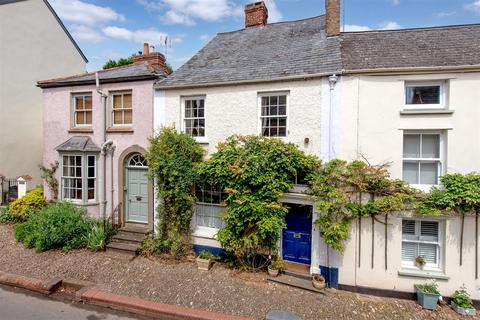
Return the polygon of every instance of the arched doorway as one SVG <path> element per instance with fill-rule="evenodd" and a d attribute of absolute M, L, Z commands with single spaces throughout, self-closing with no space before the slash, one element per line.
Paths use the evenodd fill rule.
<path fill-rule="evenodd" d="M 127 157 L 124 165 L 125 171 L 124 189 L 125 217 L 125 223 L 134 223 L 149 224 L 149 189 L 148 168 L 146 160 L 141 153 L 134 153 Z"/>

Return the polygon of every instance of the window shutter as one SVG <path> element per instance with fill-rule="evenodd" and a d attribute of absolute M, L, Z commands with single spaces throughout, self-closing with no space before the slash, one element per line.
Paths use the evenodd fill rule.
<path fill-rule="evenodd" d="M 424 257 L 427 263 L 432 264 L 437 264 L 437 245 L 433 244 L 429 244 L 421 243 L 419 245 L 419 256 L 420 256 Z"/>
<path fill-rule="evenodd" d="M 417 256 L 417 247 L 418 247 L 416 243 L 404 242 L 402 244 L 402 261 L 407 262 L 414 262 Z"/>
<path fill-rule="evenodd" d="M 403 220 L 402 223 L 402 233 L 405 239 L 405 236 L 413 236 L 415 235 L 415 220 Z M 407 237 L 409 238 L 411 237 Z"/>
<path fill-rule="evenodd" d="M 426 221 L 421 221 L 421 225 L 420 232 L 421 240 L 437 242 L 439 237 L 439 224 L 438 222 Z"/>

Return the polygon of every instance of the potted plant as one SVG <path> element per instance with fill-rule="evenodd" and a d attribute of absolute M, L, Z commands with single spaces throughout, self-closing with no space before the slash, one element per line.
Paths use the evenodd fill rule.
<path fill-rule="evenodd" d="M 426 261 L 425 257 L 421 256 L 417 256 L 415 260 L 416 265 L 421 269 L 423 269 L 426 263 Z"/>
<path fill-rule="evenodd" d="M 284 271 L 285 267 L 285 265 L 284 261 L 280 258 L 277 257 L 273 259 L 270 258 L 272 257 L 269 257 L 270 263 L 268 266 L 268 274 L 273 277 L 277 277 L 278 276 L 280 272 Z"/>
<path fill-rule="evenodd" d="M 417 301 L 424 309 L 435 310 L 438 301 L 440 297 L 440 294 L 438 290 L 438 284 L 433 280 L 424 284 L 419 284 L 415 285 L 417 296 Z"/>
<path fill-rule="evenodd" d="M 472 300 L 469 294 L 466 290 L 465 286 L 463 286 L 458 290 L 456 290 L 452 296 L 451 303 L 452 308 L 458 313 L 462 315 L 470 316 L 474 316 L 476 315 L 476 311 L 474 307 L 473 306 Z"/>
<path fill-rule="evenodd" d="M 326 287 L 326 283 L 325 279 L 322 275 L 318 274 L 314 274 L 312 277 L 312 283 L 313 287 L 317 289 L 322 290 Z"/>
<path fill-rule="evenodd" d="M 217 258 L 214 254 L 208 251 L 207 251 L 202 250 L 196 259 L 197 266 L 199 270 L 209 271 L 212 266 L 214 262 Z"/>

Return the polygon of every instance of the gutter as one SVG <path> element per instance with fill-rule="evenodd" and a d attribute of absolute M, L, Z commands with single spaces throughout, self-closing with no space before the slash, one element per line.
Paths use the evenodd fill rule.
<path fill-rule="evenodd" d="M 359 70 L 351 69 L 343 69 L 342 72 L 343 75 L 355 75 L 359 74 L 380 75 L 390 75 L 407 74 L 430 73 L 458 72 L 466 73 L 471 72 L 480 72 L 480 65 L 462 65 L 460 66 L 446 66 L 424 67 L 395 68 L 387 68 L 365 69 L 357 69 Z"/>
<path fill-rule="evenodd" d="M 332 71 L 320 73 L 312 74 L 281 77 L 277 78 L 265 79 L 243 80 L 233 81 L 215 82 L 207 83 L 192 84 L 180 85 L 162 85 L 162 81 L 154 86 L 154 89 L 161 89 L 165 90 L 178 89 L 201 88 L 208 87 L 227 86 L 247 84 L 265 83 L 306 80 L 319 78 L 331 76 L 333 74 L 341 75 L 343 71 L 336 70 L 338 71 Z"/>
<path fill-rule="evenodd" d="M 42 88 L 68 87 L 70 86 L 93 85 L 97 84 L 95 79 L 90 79 L 88 80 L 75 81 L 55 82 L 37 82 L 36 86 Z M 143 76 L 128 77 L 114 78 L 106 79 L 102 79 L 103 84 L 111 83 L 128 82 L 132 81 L 151 80 L 155 79 L 159 77 L 158 75 L 145 75 Z"/>

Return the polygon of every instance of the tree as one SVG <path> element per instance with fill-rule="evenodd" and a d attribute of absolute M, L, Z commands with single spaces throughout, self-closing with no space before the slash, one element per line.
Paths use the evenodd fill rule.
<path fill-rule="evenodd" d="M 129 56 L 131 57 L 125 58 L 121 58 L 117 61 L 111 59 L 106 62 L 103 67 L 104 70 L 112 68 L 126 65 L 133 64 L 134 60 L 134 55 Z"/>

